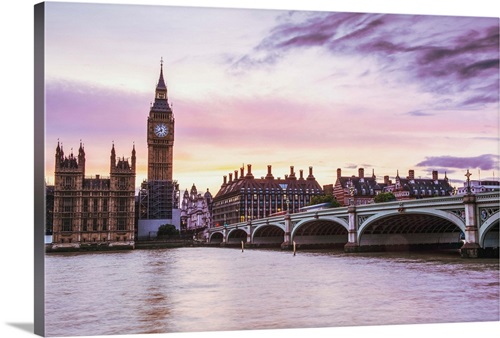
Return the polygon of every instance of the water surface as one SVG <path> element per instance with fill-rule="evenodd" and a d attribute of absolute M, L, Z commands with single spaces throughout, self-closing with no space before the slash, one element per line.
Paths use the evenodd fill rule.
<path fill-rule="evenodd" d="M 46 260 L 46 336 L 92 335 L 181 332 L 328 327 L 344 326 L 499 321 L 499 265 L 497 259 L 461 259 L 457 252 L 441 253 L 392 253 L 346 254 L 341 251 L 300 251 L 294 256 L 290 251 L 222 248 L 181 248 L 175 249 L 141 250 L 117 252 L 48 254 Z"/>

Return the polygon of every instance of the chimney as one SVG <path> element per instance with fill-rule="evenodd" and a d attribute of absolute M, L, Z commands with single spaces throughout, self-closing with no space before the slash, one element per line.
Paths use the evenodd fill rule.
<path fill-rule="evenodd" d="M 235 180 L 238 180 L 238 170 L 235 170 L 234 173 Z"/>
<path fill-rule="evenodd" d="M 358 171 L 358 177 L 360 178 L 364 178 L 364 168 L 359 168 Z"/>
<path fill-rule="evenodd" d="M 432 171 L 432 179 L 435 181 L 439 180 L 438 179 L 438 171 Z"/>
<path fill-rule="evenodd" d="M 300 172 L 300 180 L 303 180 L 304 179 L 303 174 L 303 170 L 302 169 L 298 172 Z"/>
<path fill-rule="evenodd" d="M 227 183 L 227 177 L 225 174 L 223 177 L 223 185 L 226 185 Z"/>
<path fill-rule="evenodd" d="M 313 168 L 311 165 L 309 168 L 309 174 L 307 178 L 309 180 L 313 180 L 316 178 L 313 175 Z"/>
<path fill-rule="evenodd" d="M 389 185 L 390 185 L 391 181 L 390 183 L 389 176 L 387 175 L 385 176 L 384 177 L 384 184 Z"/>
<path fill-rule="evenodd" d="M 413 180 L 414 180 L 414 170 L 409 170 L 409 174 L 408 179 Z"/>
<path fill-rule="evenodd" d="M 96 177 L 96 179 L 99 179 L 100 177 L 101 176 L 97 174 Z"/>
<path fill-rule="evenodd" d="M 340 178 L 341 176 L 341 169 L 339 168 L 337 168 L 337 178 Z"/>
<path fill-rule="evenodd" d="M 244 167 L 241 167 L 240 170 L 240 177 L 243 178 L 244 176 Z"/>
<path fill-rule="evenodd" d="M 251 178 L 253 178 L 254 177 L 251 171 L 251 164 L 248 164 L 247 167 L 247 172 L 246 177 Z"/>
<path fill-rule="evenodd" d="M 295 178 L 294 166 L 290 166 L 290 171 L 289 178 L 291 179 L 295 179 L 296 177 Z"/>
<path fill-rule="evenodd" d="M 273 166 L 269 165 L 267 167 L 268 171 L 267 169 L 267 174 L 265 178 L 268 179 L 272 179 L 274 178 L 272 174 L 272 167 Z"/>
<path fill-rule="evenodd" d="M 232 181 L 232 173 L 229 173 L 229 183 L 233 182 Z"/>

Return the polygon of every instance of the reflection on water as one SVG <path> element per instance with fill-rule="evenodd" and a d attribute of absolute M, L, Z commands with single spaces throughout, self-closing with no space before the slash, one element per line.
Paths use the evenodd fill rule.
<path fill-rule="evenodd" d="M 113 253 L 49 254 L 46 259 L 46 327 L 48 336 L 91 335 L 236 330 L 327 327 L 361 325 L 499 321 L 499 265 L 496 259 L 462 259 L 456 252 L 444 253 L 391 253 L 345 254 L 341 251 L 299 251 L 295 257 L 290 251 L 272 250 L 249 250 L 213 248 L 182 248 L 178 249 L 140 250 Z"/>

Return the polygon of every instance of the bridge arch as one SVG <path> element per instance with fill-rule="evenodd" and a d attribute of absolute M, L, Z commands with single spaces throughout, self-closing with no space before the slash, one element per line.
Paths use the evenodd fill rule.
<path fill-rule="evenodd" d="M 238 243 L 239 244 L 242 240 L 245 244 L 247 241 L 247 233 L 248 232 L 243 229 L 239 228 L 230 229 L 227 235 L 227 243 L 230 244 L 234 244 Z"/>
<path fill-rule="evenodd" d="M 224 236 L 222 232 L 214 232 L 212 233 L 211 233 L 209 238 L 208 241 L 210 243 L 222 243 L 223 241 Z"/>
<path fill-rule="evenodd" d="M 284 225 L 279 223 L 268 223 L 257 226 L 252 233 L 252 241 L 251 239 L 252 244 L 261 245 L 280 245 L 284 242 L 285 229 Z"/>
<path fill-rule="evenodd" d="M 345 245 L 348 241 L 348 224 L 346 220 L 336 217 L 321 217 L 319 218 L 309 218 L 299 221 L 293 228 L 291 232 L 291 240 L 294 241 L 299 245 Z"/>
<path fill-rule="evenodd" d="M 465 225 L 463 220 L 459 217 L 449 212 L 438 210 L 428 210 L 416 209 L 402 212 L 396 211 L 386 211 L 372 216 L 365 220 L 358 228 L 358 243 L 360 246 L 371 245 L 419 245 L 424 244 L 461 246 L 460 234 L 465 232 Z"/>
<path fill-rule="evenodd" d="M 491 216 L 488 220 L 483 223 L 479 230 L 479 243 L 482 248 L 499 248 L 499 235 L 500 213 L 497 212 Z"/>

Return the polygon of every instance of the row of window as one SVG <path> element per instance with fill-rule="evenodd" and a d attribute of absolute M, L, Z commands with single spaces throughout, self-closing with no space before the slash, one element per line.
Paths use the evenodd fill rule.
<path fill-rule="evenodd" d="M 83 203 L 82 212 L 109 212 L 109 203 L 108 199 L 91 199 L 84 198 Z M 72 198 L 63 198 L 62 203 L 62 212 L 72 212 L 76 211 L 74 207 L 74 202 L 77 202 Z M 115 211 L 124 212 L 128 211 L 129 207 L 129 198 L 119 198 L 115 207 Z M 98 202 L 101 201 L 101 203 Z"/>
<path fill-rule="evenodd" d="M 132 187 L 134 185 L 133 180 L 131 180 L 127 177 L 119 177 L 118 180 L 117 185 L 119 189 L 124 189 Z M 64 176 L 64 180 L 62 183 L 62 187 L 65 189 L 72 189 L 76 188 L 76 181 L 75 177 L 66 176 L 65 178 Z M 102 187 L 96 186 L 95 189 L 102 189 Z M 93 187 L 82 187 L 85 189 L 90 189 Z M 110 188 L 107 185 L 106 188 Z M 89 193 L 88 191 L 87 194 Z"/>
<path fill-rule="evenodd" d="M 60 243 L 72 243 L 72 238 L 61 238 L 60 241 Z M 127 241 L 127 237 L 125 236 L 116 236 L 116 241 Z M 99 240 L 96 238 L 92 238 L 92 241 L 90 242 L 98 242 Z M 100 241 L 103 242 L 107 242 L 107 240 L 106 238 L 102 238 Z M 87 239 L 83 237 L 82 242 L 87 242 Z"/>
<path fill-rule="evenodd" d="M 288 189 L 285 187 L 281 189 L 275 188 L 277 189 L 271 188 L 241 188 L 240 191 L 242 193 L 248 192 L 259 193 L 274 193 L 278 194 L 285 193 L 304 193 L 319 194 L 323 192 L 321 189 L 308 189 L 296 188 Z"/>
<path fill-rule="evenodd" d="M 98 219 L 82 219 L 82 232 L 95 231 L 110 231 L 109 226 L 108 219 L 104 218 L 98 223 Z M 73 225 L 73 219 L 69 218 L 62 219 L 61 231 L 65 232 L 69 232 L 73 231 L 75 232 L 79 231 L 78 229 L 78 225 Z M 127 218 L 117 218 L 116 231 L 125 231 L 127 227 Z"/>
<path fill-rule="evenodd" d="M 82 194 L 82 196 L 87 197 L 106 197 L 110 195 L 110 192 L 108 191 L 83 191 Z"/>

